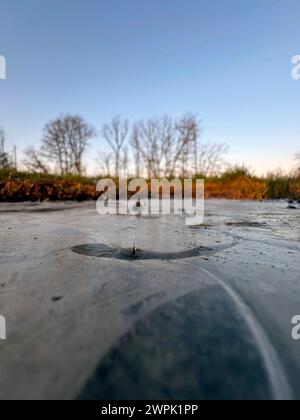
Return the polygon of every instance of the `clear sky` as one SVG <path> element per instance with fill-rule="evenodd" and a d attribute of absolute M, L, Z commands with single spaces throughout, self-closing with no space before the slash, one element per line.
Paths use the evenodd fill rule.
<path fill-rule="evenodd" d="M 291 78 L 291 57 L 300 53 L 300 0 L 35 0 L 0 0 L 0 54 L 5 56 L 7 61 L 7 81 L 0 80 L 0 126 L 4 126 L 8 132 L 11 145 L 15 143 L 20 151 L 31 145 L 38 146 L 44 124 L 64 112 L 80 114 L 97 128 L 113 115 L 120 114 L 133 120 L 165 113 L 175 116 L 191 111 L 196 112 L 203 121 L 203 141 L 226 142 L 230 147 L 230 161 L 244 162 L 260 173 L 281 166 L 285 168 L 291 167 L 293 156 L 300 148 L 300 82 Z M 88 157 L 90 163 L 105 146 L 99 137 L 92 141 Z"/>

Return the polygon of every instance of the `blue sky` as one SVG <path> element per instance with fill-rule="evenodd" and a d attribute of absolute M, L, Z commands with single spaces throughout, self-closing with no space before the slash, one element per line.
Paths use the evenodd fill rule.
<path fill-rule="evenodd" d="M 229 159 L 233 162 L 244 162 L 260 173 L 281 166 L 285 168 L 291 167 L 293 156 L 300 148 L 300 82 L 291 78 L 291 57 L 300 53 L 300 4 L 299 0 L 60 0 L 0 0 L 0 53 L 7 59 L 7 80 L 0 82 L 0 125 L 5 127 L 9 135 L 10 144 L 16 144 L 20 152 L 32 144 L 38 146 L 44 124 L 64 112 L 80 114 L 99 129 L 102 123 L 117 113 L 132 120 L 167 113 L 175 117 L 190 111 L 196 112 L 203 122 L 203 141 L 226 142 L 230 147 Z M 106 148 L 99 137 L 93 141 L 87 157 L 91 164 L 97 154 Z"/>

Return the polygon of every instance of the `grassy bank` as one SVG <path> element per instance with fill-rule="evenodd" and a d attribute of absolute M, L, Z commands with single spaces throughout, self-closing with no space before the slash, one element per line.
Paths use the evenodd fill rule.
<path fill-rule="evenodd" d="M 234 168 L 217 177 L 206 178 L 206 196 L 209 198 L 247 199 L 254 200 L 281 199 L 300 199 L 300 178 L 296 177 L 271 174 L 265 177 L 258 177 L 252 174 L 246 168 Z"/>
<path fill-rule="evenodd" d="M 63 176 L 36 174 L 6 170 L 0 170 L 0 202 L 7 202 L 34 201 L 43 201 L 48 200 L 55 201 L 60 200 L 64 201 L 69 200 L 83 201 L 96 199 L 99 195 L 96 191 L 96 184 L 100 177 Z M 292 177 L 271 175 L 267 177 L 261 178 L 252 175 L 246 170 L 236 168 L 227 172 L 222 175 L 214 177 L 207 177 L 198 175 L 197 178 L 205 178 L 205 192 L 206 198 L 249 199 L 257 200 L 272 199 L 300 199 L 300 179 Z"/>

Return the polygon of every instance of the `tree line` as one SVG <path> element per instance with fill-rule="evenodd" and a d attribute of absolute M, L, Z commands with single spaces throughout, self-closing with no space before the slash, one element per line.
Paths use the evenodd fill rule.
<path fill-rule="evenodd" d="M 28 148 L 25 152 L 26 157 L 24 164 L 29 171 L 48 173 L 52 170 L 63 175 L 72 174 L 81 175 L 85 173 L 84 158 L 91 139 L 99 135 L 102 145 L 106 144 L 105 150 L 99 153 L 97 161 L 99 171 L 103 176 L 116 177 L 124 175 L 153 178 L 180 176 L 185 177 L 201 173 L 209 175 L 216 174 L 223 170 L 226 164 L 224 157 L 228 150 L 227 146 L 223 144 L 201 144 L 201 121 L 193 114 L 186 114 L 179 118 L 175 119 L 165 115 L 135 122 L 131 125 L 129 120 L 118 116 L 113 117 L 109 122 L 103 124 L 99 133 L 80 116 L 63 115 L 47 124 L 43 131 L 41 146 L 38 150 L 32 147 Z"/>
<path fill-rule="evenodd" d="M 0 127 L 0 169 L 8 169 L 12 168 L 17 169 L 16 147 L 15 145 L 12 153 L 8 153 L 6 149 L 7 137 L 5 132 L 3 128 Z"/>
<path fill-rule="evenodd" d="M 229 166 L 225 158 L 229 148 L 224 144 L 202 143 L 202 133 L 201 122 L 195 114 L 189 113 L 176 119 L 166 115 L 133 122 L 116 115 L 108 122 L 103 124 L 99 132 L 80 116 L 66 114 L 62 115 L 46 124 L 43 130 L 40 148 L 29 147 L 25 152 L 24 166 L 29 172 L 48 173 L 56 173 L 62 175 L 82 175 L 86 173 L 84 159 L 92 138 L 100 137 L 104 151 L 100 152 L 97 161 L 99 169 L 99 175 L 113 177 L 126 175 L 140 177 L 155 178 L 181 176 L 183 178 L 196 175 L 213 176 L 219 175 Z M 5 133 L 3 128 L 0 132 L 0 168 L 5 168 L 13 166 L 13 160 L 5 150 Z M 300 153 L 296 156 L 297 168 L 296 172 L 300 175 Z"/>

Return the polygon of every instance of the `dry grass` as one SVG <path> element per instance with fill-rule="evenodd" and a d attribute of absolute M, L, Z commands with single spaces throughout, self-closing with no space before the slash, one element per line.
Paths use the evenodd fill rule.
<path fill-rule="evenodd" d="M 31 174 L 19 172 L 15 172 L 7 171 L 0 171 L 0 201 L 7 202 L 58 200 L 73 200 L 80 201 L 97 199 L 99 195 L 96 191 L 96 184 L 99 178 L 68 176 L 64 177 L 51 175 Z M 271 176 L 263 178 L 259 178 L 254 176 L 245 169 L 241 168 L 235 168 L 232 170 L 228 171 L 221 176 L 212 178 L 206 178 L 205 191 L 206 198 L 245 199 L 255 200 L 274 199 L 300 199 L 300 179 L 290 177 L 276 176 Z M 202 178 L 199 174 L 198 178 Z"/>

